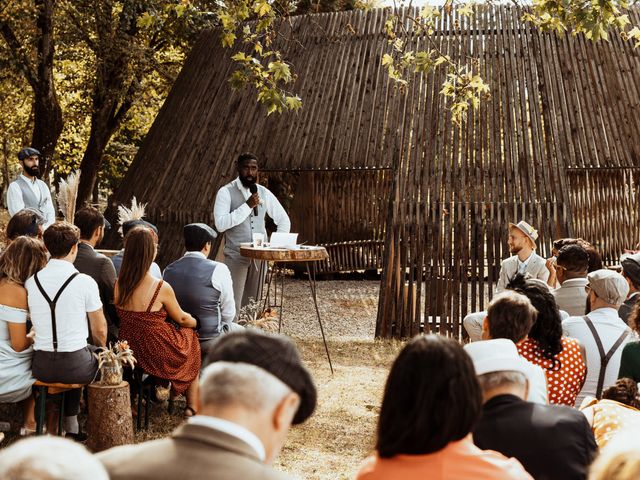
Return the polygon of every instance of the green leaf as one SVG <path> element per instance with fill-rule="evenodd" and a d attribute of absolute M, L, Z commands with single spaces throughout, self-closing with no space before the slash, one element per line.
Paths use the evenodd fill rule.
<path fill-rule="evenodd" d="M 275 80 L 278 81 L 282 80 L 285 84 L 291 81 L 291 73 L 289 67 L 286 63 L 279 61 L 274 62 L 269 62 L 268 67 L 269 72 L 273 74 Z"/>
<path fill-rule="evenodd" d="M 296 111 L 300 109 L 302 106 L 302 100 L 297 96 L 287 96 L 285 100 L 287 108 L 290 110 Z"/>

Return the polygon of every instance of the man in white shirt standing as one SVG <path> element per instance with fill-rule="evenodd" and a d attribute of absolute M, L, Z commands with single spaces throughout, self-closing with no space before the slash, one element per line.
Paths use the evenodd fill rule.
<path fill-rule="evenodd" d="M 525 221 L 521 221 L 516 224 L 509 223 L 508 240 L 509 251 L 513 255 L 501 262 L 499 278 L 496 289 L 496 294 L 503 292 L 506 288 L 508 283 L 519 273 L 530 278 L 539 279 L 546 282 L 550 274 L 546 266 L 546 260 L 535 253 L 538 231 Z M 487 312 L 478 312 L 467 315 L 463 320 L 463 325 L 467 332 L 471 341 L 477 341 L 481 338 L 482 330 L 482 323 Z"/>
<path fill-rule="evenodd" d="M 14 215 L 21 210 L 28 208 L 38 211 L 45 219 L 44 227 L 45 229 L 55 221 L 55 212 L 49 188 L 43 181 L 36 178 L 40 175 L 39 164 L 40 152 L 34 148 L 28 147 L 21 150 L 18 154 L 19 162 L 23 170 L 20 176 L 9 185 L 7 192 L 7 205 L 10 216 Z"/>
<path fill-rule="evenodd" d="M 43 239 L 51 258 L 46 266 L 25 282 L 31 319 L 35 333 L 32 369 L 35 379 L 49 383 L 88 384 L 95 379 L 98 365 L 93 353 L 97 347 L 106 345 L 107 325 L 97 283 L 89 276 L 78 272 L 73 264 L 77 256 L 80 232 L 77 226 L 64 222 L 56 222 L 44 232 Z M 65 394 L 65 430 L 68 436 L 79 435 L 78 418 L 81 390 L 73 390 Z M 93 345 L 89 346 L 86 340 L 91 332 Z"/>
<path fill-rule="evenodd" d="M 587 315 L 570 317 L 562 322 L 563 333 L 567 336 L 578 339 L 585 348 L 587 355 L 587 377 L 582 390 L 578 396 L 575 405 L 579 407 L 586 395 L 600 398 L 602 391 L 615 383 L 619 371 L 621 355 L 624 345 L 631 340 L 631 331 L 624 321 L 618 317 L 618 309 L 626 298 L 629 290 L 627 282 L 619 273 L 610 270 L 602 269 L 587 274 Z"/>
<path fill-rule="evenodd" d="M 235 307 L 233 286 L 230 271 L 225 264 L 208 259 L 212 243 L 216 237 L 215 231 L 208 225 L 201 223 L 195 223 L 184 226 L 183 230 L 186 252 L 183 257 L 167 266 L 163 274 L 163 279 L 172 286 L 179 304 L 187 312 L 198 320 L 198 331 L 203 365 L 209 348 L 220 334 L 240 328 L 234 321 L 236 311 Z"/>
<path fill-rule="evenodd" d="M 289 233 L 291 224 L 288 215 L 273 193 L 263 186 L 258 184 L 258 161 L 256 156 L 250 153 L 244 153 L 239 156 L 236 164 L 238 176 L 235 180 L 221 188 L 216 195 L 213 213 L 217 231 L 225 233 L 224 263 L 228 266 L 233 281 L 236 312 L 249 303 L 249 298 L 256 298 L 260 285 L 264 278 L 264 273 L 260 275 L 262 262 L 251 260 L 240 255 L 240 244 L 253 242 L 253 233 L 262 233 L 266 239 L 265 214 L 269 215 L 276 224 L 278 232 Z"/>

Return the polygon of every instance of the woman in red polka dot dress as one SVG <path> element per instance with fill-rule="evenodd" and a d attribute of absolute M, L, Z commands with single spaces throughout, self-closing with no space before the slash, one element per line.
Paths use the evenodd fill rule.
<path fill-rule="evenodd" d="M 545 285 L 538 281 L 516 278 L 510 286 L 515 290 L 527 296 L 538 312 L 536 320 L 527 338 L 517 345 L 520 355 L 532 363 L 540 366 L 546 373 L 549 403 L 569 406 L 573 407 L 586 378 L 586 362 L 584 349 L 580 343 L 575 339 L 563 336 L 560 313 L 554 298 Z"/>
<path fill-rule="evenodd" d="M 193 317 L 181 309 L 170 285 L 153 277 L 148 271 L 156 254 L 156 245 L 151 231 L 145 227 L 136 227 L 128 233 L 125 239 L 125 250 L 121 268 L 114 292 L 116 308 L 120 320 L 119 339 L 126 340 L 133 351 L 139 365 L 146 373 L 162 379 L 171 381 L 172 395 L 185 394 L 187 402 L 185 416 L 195 415 L 198 401 L 198 382 L 201 359 L 199 341 L 194 329 L 198 325 Z M 168 315 L 178 324 L 178 328 L 167 322 Z"/>

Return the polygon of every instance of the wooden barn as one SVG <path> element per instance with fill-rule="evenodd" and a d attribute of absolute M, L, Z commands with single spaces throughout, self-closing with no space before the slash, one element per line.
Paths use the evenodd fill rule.
<path fill-rule="evenodd" d="M 199 220 L 213 225 L 212 210 L 216 190 L 234 178 L 234 160 L 240 152 L 251 151 L 259 157 L 266 182 L 277 193 L 292 217 L 292 228 L 307 243 L 327 245 L 331 259 L 319 269 L 328 272 L 381 269 L 382 275 L 376 334 L 382 337 L 406 337 L 422 331 L 434 331 L 458 337 L 463 314 L 483 308 L 497 279 L 501 259 L 507 256 L 506 234 L 508 222 L 526 219 L 540 231 L 539 253 L 548 255 L 553 238 L 578 235 L 600 246 L 607 261 L 615 261 L 622 250 L 640 242 L 637 219 L 640 157 L 640 53 L 618 36 L 595 44 L 583 38 L 541 33 L 521 20 L 522 10 L 509 6 L 477 6 L 471 19 L 461 19 L 462 31 L 449 29 L 457 17 L 445 15 L 434 38 L 442 52 L 454 59 L 478 57 L 481 75 L 490 86 L 491 95 L 460 129 L 454 126 L 441 94 L 444 72 L 414 76 L 405 93 L 396 89 L 381 66 L 381 57 L 390 50 L 382 28 L 391 11 L 382 9 L 294 17 L 287 25 L 295 41 L 281 45 L 298 77 L 292 89 L 302 97 L 305 107 L 298 113 L 266 116 L 253 91 L 232 91 L 227 81 L 234 67 L 228 50 L 222 48 L 216 31 L 202 34 L 111 204 L 129 203 L 132 195 L 149 204 L 147 217 L 160 227 L 160 263 L 171 261 L 182 253 L 182 225 Z M 405 39 L 418 48 L 427 43 L 422 36 Z M 634 10 L 631 22 L 640 26 L 640 16 Z"/>

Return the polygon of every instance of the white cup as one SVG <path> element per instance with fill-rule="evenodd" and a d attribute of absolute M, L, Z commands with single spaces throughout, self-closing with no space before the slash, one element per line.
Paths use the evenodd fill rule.
<path fill-rule="evenodd" d="M 252 236 L 253 246 L 256 247 L 263 247 L 264 238 L 264 234 L 262 233 L 253 233 Z"/>

